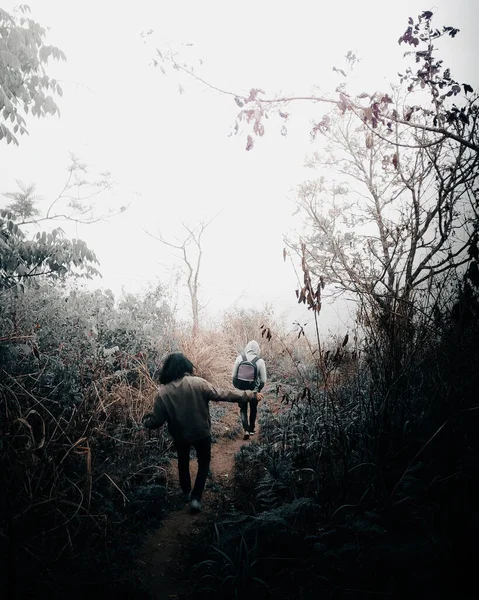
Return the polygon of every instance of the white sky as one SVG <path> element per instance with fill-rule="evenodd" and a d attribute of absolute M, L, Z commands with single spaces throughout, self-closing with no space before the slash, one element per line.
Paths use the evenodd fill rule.
<path fill-rule="evenodd" d="M 131 205 L 124 214 L 106 223 L 66 231 L 85 240 L 98 255 L 103 278 L 93 285 L 136 291 L 158 279 L 168 282 L 175 262 L 170 252 L 142 231 L 162 232 L 167 239 L 179 232 L 181 219 L 193 224 L 222 211 L 204 234 L 204 254 L 200 296 L 211 316 L 235 303 L 259 308 L 272 301 L 278 314 L 288 310 L 287 319 L 312 320 L 306 308 L 295 305 L 295 276 L 289 264 L 282 261 L 282 237 L 292 222 L 294 187 L 314 173 L 303 168 L 305 154 L 316 149 L 309 141 L 308 123 L 314 114 L 321 116 L 325 109 L 296 105 L 287 138 L 280 135 L 278 126 L 273 124 L 252 152 L 244 152 L 245 136 L 229 136 L 237 110 L 233 101 L 191 81 L 182 81 L 186 94 L 178 94 L 176 74 L 165 76 L 150 66 L 151 49 L 144 45 L 139 32 L 153 29 L 159 45 L 169 42 L 184 50 L 185 61 L 205 60 L 200 74 L 218 86 L 243 93 L 258 85 L 271 96 L 278 92 L 307 94 L 315 84 L 328 93 L 340 82 L 332 70 L 349 50 L 357 51 L 362 60 L 355 74 L 356 85 L 367 92 L 385 88 L 404 64 L 400 59 L 406 48 L 396 42 L 407 26 L 407 18 L 428 9 L 436 10 L 436 25 L 453 25 L 461 30 L 456 39 L 448 41 L 444 57 L 459 81 L 477 84 L 477 26 L 479 22 L 479 3 L 475 0 L 436 0 L 432 6 L 423 0 L 393 2 L 384 0 L 302 1 L 147 1 L 125 2 L 84 0 L 75 3 L 62 0 L 31 0 L 32 18 L 50 28 L 48 42 L 58 46 L 67 54 L 67 63 L 52 63 L 48 73 L 60 80 L 65 94 L 58 101 L 62 117 L 27 121 L 30 136 L 20 137 L 20 147 L 0 145 L 0 192 L 13 191 L 16 179 L 36 183 L 38 192 L 48 199 L 61 189 L 70 151 L 90 165 L 92 171 L 110 171 L 117 184 L 110 205 Z M 326 305 L 321 315 L 322 331 L 343 330 L 348 317 L 344 306 Z M 256 275 L 246 283 L 234 273 L 238 254 L 249 255 L 255 263 Z M 182 289 L 179 303 L 189 308 Z M 14 3 L 2 2 L 3 8 L 10 11 Z M 194 47 L 181 47 L 180 43 L 193 43 Z"/>

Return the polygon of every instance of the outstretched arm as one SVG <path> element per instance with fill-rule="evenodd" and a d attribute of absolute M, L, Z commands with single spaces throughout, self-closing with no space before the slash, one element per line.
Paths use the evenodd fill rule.
<path fill-rule="evenodd" d="M 255 392 L 251 391 L 228 390 L 215 388 L 215 387 L 205 380 L 203 380 L 204 390 L 205 396 L 212 401 L 223 401 L 237 403 L 243 405 L 258 396 Z M 261 400 L 262 396 L 261 397 L 256 399 Z"/>

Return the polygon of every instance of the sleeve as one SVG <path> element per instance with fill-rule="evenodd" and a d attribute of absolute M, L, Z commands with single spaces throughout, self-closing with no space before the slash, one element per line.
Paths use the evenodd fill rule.
<path fill-rule="evenodd" d="M 166 422 L 167 418 L 162 399 L 160 395 L 157 395 L 155 399 L 154 404 L 153 413 L 146 414 L 143 421 L 144 427 L 151 429 L 155 429 L 160 427 Z"/>
<path fill-rule="evenodd" d="M 203 391 L 207 400 L 216 401 L 222 401 L 236 403 L 242 405 L 247 404 L 250 400 L 254 398 L 254 392 L 252 391 L 229 390 L 216 388 L 204 379 L 203 382 Z"/>
<path fill-rule="evenodd" d="M 232 379 L 234 379 L 237 375 L 238 368 L 240 364 L 242 359 L 241 355 L 238 355 L 235 361 L 233 368 L 232 375 Z"/>
<path fill-rule="evenodd" d="M 256 391 L 261 391 L 267 381 L 267 375 L 265 362 L 262 358 L 258 362 L 258 375 L 259 381 L 258 390 Z"/>

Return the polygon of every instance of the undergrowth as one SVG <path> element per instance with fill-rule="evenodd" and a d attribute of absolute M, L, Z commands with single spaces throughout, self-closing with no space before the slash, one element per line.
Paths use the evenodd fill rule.
<path fill-rule="evenodd" d="M 2 580 L 10 597 L 78 597 L 101 590 L 107 584 L 121 596 L 135 588 L 135 576 L 131 569 L 135 549 L 146 528 L 155 526 L 166 512 L 168 484 L 166 470 L 171 452 L 171 440 L 161 432 L 147 437 L 139 425 L 144 412 L 150 409 L 156 387 L 149 374 L 158 350 L 158 340 L 146 342 L 144 329 L 134 336 L 135 323 L 121 305 L 115 309 L 111 295 L 101 293 L 91 295 L 46 284 L 25 289 L 23 293 L 3 291 L 0 297 L 0 432 L 1 438 L 0 545 Z M 154 326 L 159 332 L 166 324 L 157 313 Z M 129 298 L 129 309 L 149 301 Z M 143 353 L 134 345 L 143 340 Z"/>
<path fill-rule="evenodd" d="M 381 341 L 367 348 L 354 373 L 349 370 L 339 385 L 329 385 L 327 380 L 305 392 L 303 377 L 289 387 L 276 385 L 277 395 L 266 400 L 260 410 L 260 439 L 242 447 L 236 457 L 234 509 L 217 521 L 202 544 L 193 549 L 191 559 L 195 566 L 196 593 L 198 598 L 322 598 L 439 597 L 444 589 L 454 589 L 454 597 L 473 598 L 475 541 L 478 532 L 477 507 L 479 492 L 477 469 L 479 453 L 477 388 L 479 383 L 476 366 L 479 358 L 479 309 L 474 294 L 460 295 L 449 316 L 433 333 L 427 324 L 402 351 L 402 364 L 393 383 L 384 371 L 385 361 Z"/>

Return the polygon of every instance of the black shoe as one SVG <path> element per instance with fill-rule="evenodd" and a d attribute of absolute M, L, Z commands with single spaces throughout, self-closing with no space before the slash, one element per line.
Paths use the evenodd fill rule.
<path fill-rule="evenodd" d="M 246 440 L 248 440 L 250 437 L 250 433 L 247 431 L 245 431 L 243 439 Z"/>
<path fill-rule="evenodd" d="M 249 433 L 251 435 L 255 435 L 255 433 L 256 433 L 254 429 L 252 430 L 250 430 Z"/>

